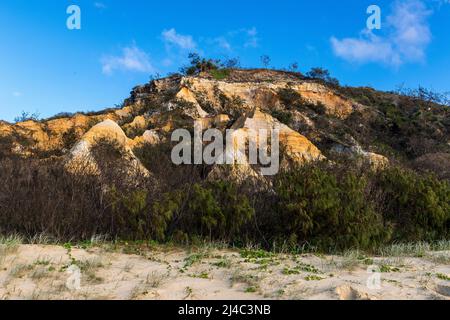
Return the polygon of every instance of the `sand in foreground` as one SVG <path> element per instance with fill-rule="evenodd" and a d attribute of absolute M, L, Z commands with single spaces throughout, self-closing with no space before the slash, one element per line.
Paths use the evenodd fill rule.
<path fill-rule="evenodd" d="M 430 252 L 421 257 L 368 257 L 356 252 L 341 256 L 272 254 L 257 250 L 239 251 L 212 249 L 187 250 L 163 247 L 141 250 L 129 250 L 125 247 L 120 249 L 104 246 L 93 247 L 84 249 L 59 246 L 27 245 L 0 246 L 0 299 L 153 299 L 184 300 L 222 299 L 229 300 L 244 299 L 354 299 L 450 299 L 450 251 Z"/>

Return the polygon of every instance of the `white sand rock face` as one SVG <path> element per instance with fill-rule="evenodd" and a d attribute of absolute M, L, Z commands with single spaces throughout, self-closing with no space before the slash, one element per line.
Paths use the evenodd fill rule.
<path fill-rule="evenodd" d="M 186 87 L 182 87 L 179 92 L 175 95 L 176 100 L 180 100 L 188 102 L 192 104 L 193 106 L 193 110 L 184 110 L 188 115 L 195 119 L 200 118 L 204 118 L 208 116 L 207 112 L 203 110 L 196 99 L 195 95 L 187 88 Z"/>
<path fill-rule="evenodd" d="M 161 140 L 159 135 L 158 134 L 155 130 L 149 130 L 145 131 L 142 137 L 145 142 L 151 144 L 158 144 Z"/>
<path fill-rule="evenodd" d="M 231 128 L 234 131 L 232 135 L 233 147 L 225 149 L 225 159 L 235 159 L 235 164 L 228 170 L 224 169 L 223 166 L 215 166 L 209 175 L 209 179 L 221 179 L 225 178 L 240 182 L 250 179 L 262 182 L 265 182 L 261 172 L 256 171 L 249 163 L 244 150 L 242 150 L 243 142 L 251 140 L 255 141 L 258 148 L 262 147 L 262 142 L 259 135 L 265 132 L 268 136 L 267 142 L 270 138 L 271 132 L 277 128 L 279 132 L 280 152 L 284 152 L 292 160 L 297 163 L 301 164 L 325 159 L 320 150 L 315 146 L 305 137 L 281 123 L 269 115 L 263 112 L 259 108 L 255 108 L 255 110 L 237 120 Z M 282 159 L 278 158 L 279 162 Z"/>
<path fill-rule="evenodd" d="M 106 120 L 91 128 L 73 148 L 70 152 L 68 161 L 67 162 L 67 168 L 72 171 L 81 167 L 85 169 L 90 173 L 96 174 L 100 174 L 98 165 L 92 154 L 92 149 L 97 143 L 103 139 L 110 141 L 118 145 L 125 153 L 123 156 L 129 166 L 130 170 L 136 170 L 146 176 L 151 175 L 148 171 L 135 156 L 130 147 L 130 141 L 118 124 L 111 120 Z"/>
<path fill-rule="evenodd" d="M 386 168 L 390 163 L 388 158 L 382 155 L 370 152 L 364 151 L 360 145 L 356 144 L 354 146 L 350 146 L 336 145 L 330 150 L 338 154 L 345 154 L 356 157 L 361 157 L 375 170 Z"/>
<path fill-rule="evenodd" d="M 290 88 L 300 94 L 306 100 L 311 103 L 316 104 L 320 103 L 325 107 L 327 115 L 332 115 L 345 120 L 354 111 L 357 106 L 352 102 L 341 97 L 332 90 L 321 84 L 311 82 L 289 83 L 285 81 L 281 81 L 274 83 L 267 82 L 263 83 L 248 82 L 236 83 L 198 78 L 194 78 L 187 77 L 183 81 L 189 83 L 191 94 L 194 92 L 204 92 L 208 101 L 214 101 L 218 98 L 214 95 L 217 89 L 229 98 L 238 97 L 245 102 L 248 112 L 254 106 L 258 107 L 262 109 L 269 106 L 279 104 L 279 98 L 276 92 L 280 89 Z"/>
<path fill-rule="evenodd" d="M 277 128 L 279 129 L 281 149 L 284 148 L 286 155 L 296 162 L 303 163 L 325 159 L 320 150 L 305 137 L 287 126 L 281 123 L 268 114 L 264 113 L 258 107 L 254 111 L 238 119 L 232 127 L 235 131 L 234 136 L 236 140 L 242 139 L 254 133 L 258 134 L 259 130 L 265 130 L 269 132 Z M 258 135 L 255 139 L 259 147 Z"/>

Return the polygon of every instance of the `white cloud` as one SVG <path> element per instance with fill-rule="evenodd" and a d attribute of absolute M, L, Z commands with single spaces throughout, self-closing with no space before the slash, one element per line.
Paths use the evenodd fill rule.
<path fill-rule="evenodd" d="M 372 32 L 367 29 L 361 32 L 359 38 L 345 38 L 340 40 L 335 37 L 331 37 L 331 44 L 335 55 L 350 62 L 363 63 L 373 62 L 386 64 L 398 67 L 403 64 L 409 62 L 423 62 L 426 56 L 425 52 L 427 47 L 431 41 L 432 36 L 427 19 L 431 13 L 423 2 L 419 0 L 397 0 L 393 6 L 392 12 L 387 18 L 384 27 L 386 31 L 384 36 L 377 36 Z"/>
<path fill-rule="evenodd" d="M 255 48 L 259 46 L 259 41 L 257 29 L 254 26 L 253 28 L 245 30 L 247 36 L 247 40 L 244 45 L 246 47 L 250 47 Z"/>
<path fill-rule="evenodd" d="M 13 93 L 12 91 L 12 95 L 15 97 L 21 97 L 22 95 L 22 93 L 18 91 L 14 91 Z"/>
<path fill-rule="evenodd" d="M 94 2 L 94 6 L 99 9 L 105 9 L 107 8 L 106 4 L 105 4 L 101 2 Z"/>
<path fill-rule="evenodd" d="M 166 58 L 162 60 L 162 64 L 164 67 L 168 67 L 173 65 L 173 63 L 172 59 L 168 58 Z"/>
<path fill-rule="evenodd" d="M 102 66 L 102 70 L 104 74 L 110 75 L 116 70 L 138 72 L 154 72 L 154 69 L 150 62 L 148 55 L 143 51 L 134 45 L 132 46 L 123 48 L 122 56 L 107 56 L 101 59 Z"/>
<path fill-rule="evenodd" d="M 226 34 L 212 39 L 207 39 L 207 42 L 220 48 L 230 52 L 238 48 L 249 48 L 247 47 L 255 48 L 259 46 L 259 41 L 257 29 L 254 27 L 249 29 L 245 28 L 240 29 L 227 32 Z"/>
<path fill-rule="evenodd" d="M 173 28 L 169 30 L 164 30 L 162 33 L 163 41 L 168 45 L 173 45 L 177 46 L 182 49 L 190 50 L 195 49 L 197 45 L 196 44 L 192 36 L 188 35 L 184 35 L 178 34 L 174 28 Z"/>
<path fill-rule="evenodd" d="M 232 47 L 230 43 L 225 37 L 222 36 L 220 37 L 215 38 L 213 42 L 219 46 L 219 47 L 228 51 L 231 51 L 232 49 Z"/>

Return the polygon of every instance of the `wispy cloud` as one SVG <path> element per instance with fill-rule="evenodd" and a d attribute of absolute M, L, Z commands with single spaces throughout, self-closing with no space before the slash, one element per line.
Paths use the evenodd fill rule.
<path fill-rule="evenodd" d="M 259 46 L 259 42 L 258 33 L 257 29 L 254 26 L 253 28 L 245 30 L 244 30 L 247 36 L 247 39 L 244 45 L 246 47 L 250 47 L 255 48 Z"/>
<path fill-rule="evenodd" d="M 235 45 L 232 47 L 257 48 L 259 45 L 259 41 L 260 41 L 256 27 L 250 28 L 243 28 L 236 30 L 231 31 L 227 33 L 227 35 L 223 37 L 230 40 L 227 40 L 231 43 L 232 41 Z"/>
<path fill-rule="evenodd" d="M 101 2 L 94 2 L 94 6 L 98 9 L 106 9 L 107 7 L 105 3 Z"/>
<path fill-rule="evenodd" d="M 211 42 L 213 43 L 219 47 L 219 48 L 224 49 L 227 51 L 231 51 L 232 50 L 232 46 L 230 42 L 223 36 L 221 36 L 216 38 Z"/>
<path fill-rule="evenodd" d="M 197 46 L 191 35 L 184 35 L 177 33 L 176 29 L 173 28 L 169 30 L 164 30 L 162 33 L 162 38 L 166 45 L 170 46 L 174 46 L 187 50 L 192 50 L 196 48 Z"/>
<path fill-rule="evenodd" d="M 259 46 L 259 40 L 257 28 L 254 27 L 250 28 L 243 28 L 235 30 L 213 37 L 200 37 L 196 39 L 191 35 L 178 33 L 175 28 L 162 30 L 161 37 L 165 45 L 167 53 L 171 56 L 176 55 L 184 55 L 186 51 L 195 51 L 200 53 L 204 50 L 211 52 L 215 52 L 220 51 L 226 54 L 230 53 L 238 49 L 245 48 L 255 48 Z"/>
<path fill-rule="evenodd" d="M 19 91 L 16 91 L 12 92 L 12 95 L 15 97 L 21 97 L 22 95 L 23 94 Z"/>
<path fill-rule="evenodd" d="M 391 14 L 387 17 L 385 25 L 385 34 L 381 36 L 377 36 L 371 31 L 366 29 L 361 32 L 358 38 L 350 38 L 338 39 L 335 37 L 331 37 L 331 44 L 335 55 L 347 61 L 359 63 L 368 63 L 372 62 L 385 64 L 397 67 L 405 63 L 412 62 L 421 62 L 425 60 L 426 54 L 426 50 L 432 39 L 428 18 L 432 12 L 427 7 L 423 1 L 417 0 L 397 0 L 393 5 Z"/>
<path fill-rule="evenodd" d="M 101 59 L 103 74 L 110 75 L 116 70 L 137 72 L 154 72 L 154 69 L 147 54 L 136 46 L 135 45 L 123 48 L 122 55 L 118 56 L 106 56 Z"/>

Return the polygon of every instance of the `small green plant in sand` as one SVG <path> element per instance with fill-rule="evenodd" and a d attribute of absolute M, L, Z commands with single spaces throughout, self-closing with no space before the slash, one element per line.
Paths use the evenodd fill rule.
<path fill-rule="evenodd" d="M 436 273 L 436 277 L 441 280 L 443 280 L 450 281 L 450 276 L 447 275 L 442 273 L 438 273 L 437 275 Z"/>
<path fill-rule="evenodd" d="M 273 253 L 266 251 L 258 249 L 258 250 L 245 249 L 240 252 L 241 257 L 250 260 L 254 260 L 258 259 L 269 258 L 273 256 Z"/>
<path fill-rule="evenodd" d="M 213 266 L 215 266 L 219 268 L 223 268 L 227 269 L 231 268 L 232 264 L 232 261 L 227 257 L 223 257 L 217 262 L 213 263 Z"/>
<path fill-rule="evenodd" d="M 253 293 L 257 292 L 257 288 L 252 286 L 250 287 L 248 287 L 245 291 L 245 293 Z"/>
<path fill-rule="evenodd" d="M 201 272 L 203 273 L 190 275 L 190 277 L 194 278 L 203 279 L 210 279 L 210 275 L 206 272 Z"/>
<path fill-rule="evenodd" d="M 307 281 L 320 281 L 326 279 L 321 277 L 320 277 L 316 275 L 309 275 L 304 278 Z"/>
<path fill-rule="evenodd" d="M 186 269 L 200 262 L 208 256 L 205 252 L 198 252 L 200 253 L 195 253 L 188 256 L 184 261 L 185 263 L 183 268 Z"/>
<path fill-rule="evenodd" d="M 383 264 L 381 265 L 380 266 L 380 272 L 384 273 L 399 272 L 400 272 L 400 269 L 397 267 L 393 267 L 389 265 Z"/>

